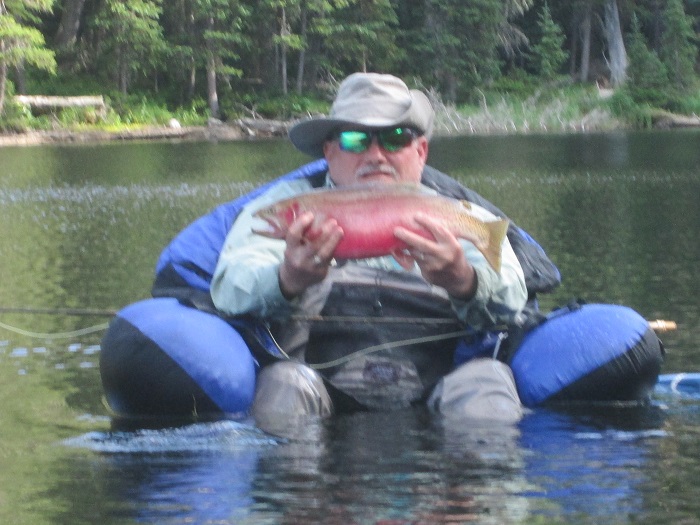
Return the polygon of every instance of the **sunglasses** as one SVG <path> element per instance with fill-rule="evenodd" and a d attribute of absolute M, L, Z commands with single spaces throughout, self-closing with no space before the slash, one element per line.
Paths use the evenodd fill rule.
<path fill-rule="evenodd" d="M 396 152 L 408 146 L 413 140 L 419 136 L 418 132 L 410 128 L 404 127 L 397 127 L 369 131 L 349 130 L 338 132 L 335 136 L 341 150 L 353 153 L 361 153 L 367 151 L 370 147 L 375 136 L 379 144 L 386 152 Z"/>

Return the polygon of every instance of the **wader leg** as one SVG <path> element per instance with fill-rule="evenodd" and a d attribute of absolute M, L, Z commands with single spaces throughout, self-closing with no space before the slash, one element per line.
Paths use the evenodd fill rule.
<path fill-rule="evenodd" d="M 260 429 L 267 431 L 306 416 L 313 416 L 326 417 L 332 414 L 333 406 L 327 390 L 319 374 L 309 367 L 295 361 L 281 361 L 263 367 L 257 378 L 256 390 L 251 413 Z"/>
<path fill-rule="evenodd" d="M 520 420 L 523 414 L 523 408 L 518 395 L 511 370 L 507 365 L 497 360 L 485 358 L 470 360 L 442 378 L 435 387 L 428 401 L 428 407 L 434 412 L 450 418 L 470 419 L 503 423 L 514 423 Z"/>

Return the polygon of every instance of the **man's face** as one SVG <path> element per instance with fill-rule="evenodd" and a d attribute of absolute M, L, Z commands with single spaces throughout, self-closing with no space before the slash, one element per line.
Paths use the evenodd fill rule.
<path fill-rule="evenodd" d="M 380 130 L 344 130 L 351 133 L 343 137 L 336 136 L 324 144 L 324 155 L 328 163 L 330 177 L 337 186 L 346 186 L 367 183 L 419 183 L 428 153 L 428 140 L 423 136 L 414 136 L 405 146 L 392 151 L 387 150 L 396 148 L 388 142 L 395 139 L 395 134 L 400 133 L 396 127 Z M 366 135 L 364 141 L 357 141 L 363 137 L 363 131 L 374 131 L 368 145 Z M 381 137 L 377 136 L 376 131 L 387 133 Z M 359 142 L 363 142 L 366 148 L 357 146 Z M 384 147 L 382 144 L 384 137 L 388 137 Z"/>

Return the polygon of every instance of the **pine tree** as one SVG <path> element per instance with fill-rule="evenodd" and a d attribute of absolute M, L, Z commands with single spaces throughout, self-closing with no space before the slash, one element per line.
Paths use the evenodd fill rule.
<path fill-rule="evenodd" d="M 386 70 L 389 63 L 396 63 L 400 51 L 395 44 L 398 21 L 396 13 L 389 0 L 350 0 L 344 8 L 334 10 L 332 20 L 326 20 L 324 47 L 328 53 L 327 64 L 328 69 L 339 66 L 347 71 Z"/>
<path fill-rule="evenodd" d="M 166 46 L 159 20 L 162 11 L 161 0 L 105 0 L 102 10 L 95 23 L 97 27 L 103 30 L 100 51 L 104 61 L 112 67 L 106 69 L 115 72 L 118 86 L 121 92 L 126 94 L 133 75 L 147 73 L 155 69 L 166 50 Z"/>
<path fill-rule="evenodd" d="M 628 57 L 629 63 L 627 73 L 627 80 L 623 89 L 629 94 L 633 101 L 639 104 L 648 104 L 655 107 L 662 107 L 666 105 L 668 100 L 666 93 L 666 88 L 668 84 L 668 76 L 664 65 L 655 52 L 648 47 L 638 19 L 636 15 L 632 19 L 631 31 L 627 38 L 628 46 Z"/>
<path fill-rule="evenodd" d="M 505 14 L 500 0 L 427 0 L 424 33 L 422 40 L 424 56 L 418 65 L 425 74 L 426 67 L 431 68 L 436 82 L 440 86 L 447 100 L 456 102 L 460 94 L 465 92 L 470 93 L 474 88 L 490 83 L 499 73 L 500 62 L 498 54 L 499 44 L 499 30 L 505 19 Z"/>
<path fill-rule="evenodd" d="M 689 92 L 697 84 L 694 69 L 698 53 L 692 19 L 685 14 L 682 0 L 669 0 L 663 15 L 664 30 L 661 38 L 660 57 L 667 71 L 671 89 L 679 96 Z"/>
<path fill-rule="evenodd" d="M 50 11 L 53 0 L 6 0 L 0 2 L 0 116 L 3 112 L 5 107 L 5 100 L 8 84 L 8 71 L 10 67 L 29 64 L 50 72 L 55 72 L 56 66 L 54 53 L 47 48 L 42 33 L 31 24 L 38 25 L 39 21 L 37 13 Z"/>
<path fill-rule="evenodd" d="M 538 75 L 542 78 L 548 80 L 553 80 L 561 70 L 561 68 L 568 59 L 568 53 L 564 47 L 565 35 L 561 28 L 552 18 L 548 4 L 545 3 L 542 10 L 539 15 L 538 26 L 541 35 L 539 41 L 532 46 L 532 52 L 533 58 Z"/>

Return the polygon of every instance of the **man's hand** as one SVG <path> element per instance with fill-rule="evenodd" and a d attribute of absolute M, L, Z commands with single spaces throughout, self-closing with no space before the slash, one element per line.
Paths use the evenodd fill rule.
<path fill-rule="evenodd" d="M 279 270 L 279 283 L 281 291 L 287 299 L 291 299 L 299 295 L 310 286 L 319 282 L 325 278 L 336 247 L 343 235 L 343 231 L 334 219 L 328 219 L 318 226 L 314 223 L 314 215 L 310 212 L 303 212 L 291 225 L 286 236 L 286 248 L 284 254 L 284 259 Z"/>
<path fill-rule="evenodd" d="M 416 223 L 432 235 L 434 239 L 428 239 L 405 228 L 401 227 L 396 228 L 394 232 L 395 236 L 408 245 L 408 252 L 410 256 L 407 260 L 396 260 L 408 270 L 412 266 L 413 260 L 418 265 L 424 278 L 429 282 L 443 288 L 454 298 L 464 300 L 469 300 L 475 295 L 477 287 L 477 275 L 473 267 L 467 260 L 461 245 L 455 236 L 439 222 L 419 212 L 415 217 Z"/>

